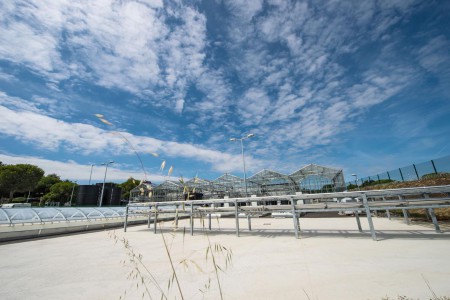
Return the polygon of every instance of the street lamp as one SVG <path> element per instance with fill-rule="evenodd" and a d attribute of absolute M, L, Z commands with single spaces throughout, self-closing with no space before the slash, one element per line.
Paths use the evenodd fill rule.
<path fill-rule="evenodd" d="M 70 206 L 72 206 L 72 202 L 74 191 L 74 189 L 77 183 L 77 181 L 74 181 L 74 183 L 71 194 L 70 202 Z"/>
<path fill-rule="evenodd" d="M 230 141 L 238 141 L 238 139 L 241 143 L 242 158 L 243 162 L 244 177 L 245 191 L 245 195 L 248 196 L 247 187 L 246 170 L 244 154 L 243 140 L 248 139 L 254 136 L 254 134 L 248 134 L 247 136 L 240 138 L 230 138 Z"/>
<path fill-rule="evenodd" d="M 90 177 L 89 182 L 89 186 L 91 183 L 92 173 L 94 164 L 91 164 Z"/>
<path fill-rule="evenodd" d="M 358 179 L 358 178 L 357 174 L 353 174 L 351 175 L 355 177 L 355 182 L 358 190 L 359 190 Z"/>
<path fill-rule="evenodd" d="M 105 165 L 106 166 L 105 171 L 104 179 L 102 187 L 100 199 L 99 203 L 99 207 L 103 206 L 102 205 L 102 203 L 104 192 L 104 190 L 106 178 L 107 171 L 109 164 L 115 163 L 113 162 L 115 161 L 110 161 L 106 163 L 102 163 L 101 165 Z"/>

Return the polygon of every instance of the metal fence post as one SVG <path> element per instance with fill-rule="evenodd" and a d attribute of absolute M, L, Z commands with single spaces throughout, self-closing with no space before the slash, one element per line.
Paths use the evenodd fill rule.
<path fill-rule="evenodd" d="M 399 170 L 403 183 L 404 182 L 404 178 L 400 167 Z"/>
<path fill-rule="evenodd" d="M 418 180 L 420 180 L 417 170 L 417 169 L 414 163 L 413 165 L 414 169 Z"/>
<path fill-rule="evenodd" d="M 438 173 L 435 165 L 433 160 L 431 160 L 432 165 L 435 173 L 436 175 Z"/>

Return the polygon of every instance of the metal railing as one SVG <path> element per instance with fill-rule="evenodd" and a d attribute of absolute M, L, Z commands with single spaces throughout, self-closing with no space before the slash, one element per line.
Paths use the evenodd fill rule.
<path fill-rule="evenodd" d="M 389 214 L 390 209 L 402 210 L 406 223 L 409 224 L 408 210 L 421 208 L 426 210 L 435 227 L 436 232 L 441 232 L 433 209 L 450 207 L 450 185 L 442 186 L 398 189 L 348 192 L 316 194 L 303 194 L 276 196 L 220 199 L 212 200 L 177 201 L 165 202 L 135 203 L 128 205 L 124 224 L 124 232 L 127 228 L 128 217 L 136 214 L 148 216 L 148 228 L 152 222 L 154 226 L 154 234 L 156 232 L 159 215 L 170 213 L 174 216 L 176 226 L 178 226 L 178 218 L 180 214 L 188 215 L 190 219 L 190 232 L 193 236 L 194 228 L 194 217 L 208 217 L 210 231 L 212 214 L 224 213 L 235 217 L 236 221 L 236 235 L 239 236 L 239 218 L 242 213 L 247 217 L 249 231 L 251 231 L 251 220 L 252 216 L 268 213 L 289 213 L 293 220 L 296 239 L 300 237 L 300 227 L 299 220 L 302 213 L 317 212 L 330 212 L 353 211 L 355 216 L 359 231 L 362 232 L 359 214 L 365 213 L 373 240 L 377 240 L 372 218 L 372 212 L 384 210 Z M 356 201 L 350 203 L 342 201 L 345 197 Z"/>

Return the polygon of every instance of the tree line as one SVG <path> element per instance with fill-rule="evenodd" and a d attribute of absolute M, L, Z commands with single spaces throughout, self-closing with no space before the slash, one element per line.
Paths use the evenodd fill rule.
<path fill-rule="evenodd" d="M 0 194 L 1 202 L 25 202 L 38 200 L 39 205 L 43 206 L 50 203 L 55 203 L 61 206 L 67 203 L 72 197 L 72 204 L 76 204 L 76 191 L 77 183 L 67 180 L 63 180 L 56 174 L 49 174 L 45 176 L 45 172 L 37 166 L 29 164 L 21 164 L 11 165 L 0 163 Z M 135 179 L 131 178 L 119 185 L 122 189 L 122 198 L 128 199 L 129 192 L 134 186 Z"/>

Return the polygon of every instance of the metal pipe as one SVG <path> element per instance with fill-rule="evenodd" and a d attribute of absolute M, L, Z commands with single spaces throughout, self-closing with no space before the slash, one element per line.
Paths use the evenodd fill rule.
<path fill-rule="evenodd" d="M 245 192 L 245 196 L 248 197 L 248 190 L 247 186 L 246 169 L 244 152 L 243 140 L 250 138 L 254 136 L 254 134 L 248 134 L 247 136 L 240 138 L 230 138 L 230 141 L 233 141 L 240 140 L 241 144 L 241 149 L 243 164 L 244 178 Z"/>
<path fill-rule="evenodd" d="M 243 139 L 240 139 L 241 144 L 241 148 L 243 164 L 244 176 L 245 192 L 245 196 L 248 196 L 247 186 L 246 171 L 245 159 L 244 154 Z"/>

